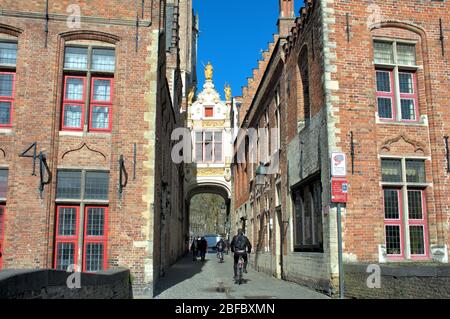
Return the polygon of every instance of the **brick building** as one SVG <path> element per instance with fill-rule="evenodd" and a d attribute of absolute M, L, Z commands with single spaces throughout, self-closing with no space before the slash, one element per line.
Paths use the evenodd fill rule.
<path fill-rule="evenodd" d="M 97 271 L 109 268 L 125 267 L 131 269 L 136 293 L 152 294 L 153 288 L 166 268 L 184 252 L 188 225 L 184 213 L 182 168 L 170 160 L 171 143 L 170 136 L 173 129 L 184 124 L 179 114 L 182 98 L 181 80 L 169 87 L 165 70 L 178 70 L 183 59 L 179 57 L 179 39 L 185 36 L 182 31 L 166 50 L 166 14 L 173 22 L 180 12 L 165 12 L 165 1 L 84 1 L 80 7 L 72 5 L 73 1 L 22 1 L 0 0 L 0 173 L 2 202 L 0 220 L 1 268 L 50 268 L 65 269 L 72 264 L 79 264 L 83 271 Z"/>
<path fill-rule="evenodd" d="M 280 141 L 264 140 L 271 148 L 271 154 L 280 154 L 280 174 L 266 175 L 263 183 L 257 181 L 257 171 L 262 172 L 274 157 L 257 158 L 256 164 L 234 164 L 235 222 L 243 220 L 256 249 L 254 267 L 283 278 L 305 284 L 332 294 L 337 290 L 338 278 L 336 204 L 331 203 L 330 165 L 332 152 L 337 151 L 347 154 L 348 201 L 343 211 L 344 263 L 404 265 L 448 263 L 449 244 L 450 176 L 448 144 L 445 139 L 450 133 L 450 120 L 447 108 L 449 99 L 449 61 L 450 43 L 447 35 L 450 7 L 449 1 L 395 1 L 395 5 L 385 1 L 308 0 L 294 19 L 294 1 L 280 0 L 279 33 L 259 64 L 243 93 L 239 117 L 242 128 L 257 127 L 280 127 Z M 247 155 L 253 149 L 238 135 L 235 144 L 236 152 L 244 143 Z"/>

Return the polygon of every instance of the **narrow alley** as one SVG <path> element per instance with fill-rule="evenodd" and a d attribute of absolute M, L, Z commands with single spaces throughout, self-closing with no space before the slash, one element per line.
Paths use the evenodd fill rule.
<path fill-rule="evenodd" d="M 246 281 L 242 286 L 235 284 L 233 278 L 233 261 L 231 255 L 225 257 L 225 263 L 219 263 L 215 254 L 208 254 L 205 262 L 197 261 L 192 261 L 191 256 L 186 256 L 168 270 L 164 278 L 162 278 L 156 293 L 155 299 L 324 299 L 328 298 L 327 296 L 294 283 L 278 280 L 266 274 L 254 271 L 249 267 L 248 274 L 243 274 Z M 255 255 L 250 255 L 251 259 Z"/>

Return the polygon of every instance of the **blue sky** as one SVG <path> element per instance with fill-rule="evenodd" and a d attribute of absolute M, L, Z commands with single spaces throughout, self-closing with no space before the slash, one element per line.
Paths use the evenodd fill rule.
<path fill-rule="evenodd" d="M 226 82 L 231 85 L 233 96 L 241 95 L 242 88 L 247 82 L 247 77 L 252 76 L 252 69 L 257 67 L 257 62 L 261 57 L 261 50 L 266 50 L 269 42 L 273 40 L 273 34 L 277 32 L 278 0 L 228 0 L 224 1 L 214 0 L 193 0 L 194 10 L 199 16 L 200 32 L 198 51 L 198 71 L 199 83 L 198 92 L 202 89 L 204 81 L 203 65 L 210 61 L 214 67 L 214 83 L 222 98 L 224 98 L 223 88 Z M 303 0 L 296 0 L 296 15 L 303 4 Z"/>

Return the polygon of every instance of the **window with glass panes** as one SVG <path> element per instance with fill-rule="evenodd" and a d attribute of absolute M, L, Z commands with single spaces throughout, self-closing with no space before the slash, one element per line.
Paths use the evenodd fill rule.
<path fill-rule="evenodd" d="M 416 45 L 412 43 L 378 41 L 374 41 L 374 52 L 376 71 L 376 94 L 378 115 L 380 119 L 388 121 L 400 121 L 413 122 L 419 120 L 418 107 L 417 81 L 416 50 Z"/>
<path fill-rule="evenodd" d="M 395 259 L 423 259 L 428 257 L 428 236 L 426 212 L 425 191 L 427 185 L 425 171 L 425 160 L 420 159 L 390 158 L 384 158 L 381 162 L 383 192 L 385 236 L 385 244 L 388 257 Z"/>
<path fill-rule="evenodd" d="M 107 268 L 107 238 L 109 179 L 109 173 L 102 171 L 70 170 L 59 170 L 57 174 L 57 191 L 56 227 L 54 263 L 56 269 L 67 270 L 68 265 L 81 264 L 83 271 L 92 272 L 103 270 Z"/>
<path fill-rule="evenodd" d="M 0 41 L 0 127 L 11 127 L 12 123 L 14 103 L 15 87 L 17 52 L 17 43 Z"/>
<path fill-rule="evenodd" d="M 293 202 L 295 210 L 294 221 L 294 251 L 301 252 L 323 252 L 323 240 L 322 217 L 322 189 L 320 179 L 316 179 L 310 183 L 293 189 L 292 191 L 293 197 Z"/>
<path fill-rule="evenodd" d="M 2 269 L 3 265 L 3 258 L 4 248 L 3 244 L 4 236 L 4 228 L 5 212 L 6 208 L 4 204 L 3 204 L 1 205 L 0 206 L 0 270 Z"/>
<path fill-rule="evenodd" d="M 206 162 L 223 162 L 223 135 L 222 131 L 197 131 L 194 133 L 195 139 L 195 160 L 197 163 Z"/>
<path fill-rule="evenodd" d="M 64 65 L 64 87 L 62 113 L 62 121 L 61 126 L 62 130 L 82 131 L 86 130 L 91 131 L 107 132 L 111 131 L 112 125 L 112 107 L 114 87 L 115 57 L 115 50 L 112 48 L 102 48 L 91 46 L 66 46 L 65 50 Z"/>
<path fill-rule="evenodd" d="M 275 150 L 277 151 L 282 148 L 281 147 L 281 113 L 280 94 L 280 88 L 278 84 L 276 92 L 275 93 L 275 105 L 276 109 L 275 113 L 276 129 L 277 134 L 276 141 L 276 146 Z"/>
<path fill-rule="evenodd" d="M 0 271 L 2 268 L 2 258 L 4 252 L 3 247 L 3 241 L 5 228 L 4 226 L 6 207 L 6 201 L 8 185 L 8 169 L 4 168 L 0 168 Z"/>

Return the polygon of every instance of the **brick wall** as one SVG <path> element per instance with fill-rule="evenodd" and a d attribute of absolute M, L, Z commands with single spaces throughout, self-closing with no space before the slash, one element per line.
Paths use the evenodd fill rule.
<path fill-rule="evenodd" d="M 368 287 L 367 283 L 368 277 L 372 275 L 366 271 L 368 264 L 344 264 L 345 274 L 345 297 L 359 299 L 389 299 L 394 298 L 399 299 L 446 299 L 450 298 L 450 268 L 448 265 L 426 266 L 416 265 L 412 266 L 404 265 L 400 266 L 390 265 L 381 266 L 380 271 L 380 289 L 373 286 Z"/>
<path fill-rule="evenodd" d="M 128 267 L 135 278 L 135 289 L 151 293 L 153 282 L 160 274 L 154 263 L 160 262 L 159 253 L 168 254 L 167 263 L 173 262 L 183 249 L 181 235 L 166 246 L 167 251 L 160 249 L 159 217 L 161 213 L 162 187 L 156 181 L 163 180 L 177 188 L 178 173 L 176 165 L 161 165 L 162 161 L 170 164 L 170 133 L 177 121 L 172 104 L 168 100 L 163 106 L 163 100 L 167 95 L 164 39 L 160 32 L 160 1 L 145 1 L 144 8 L 138 7 L 139 13 L 143 10 L 144 16 L 137 31 L 135 1 L 81 1 L 81 29 L 71 29 L 67 23 L 67 7 L 73 1 L 50 1 L 48 35 L 45 31 L 45 1 L 17 1 L 1 0 L 2 13 L 0 27 L 0 38 L 13 38 L 18 42 L 13 128 L 0 130 L 0 146 L 6 156 L 0 156 L 0 165 L 9 168 L 9 181 L 6 208 L 3 253 L 3 268 L 52 268 L 54 258 L 55 199 L 57 170 L 63 168 L 83 169 L 90 168 L 110 171 L 107 256 L 109 268 Z M 115 91 L 112 109 L 112 131 L 108 133 L 74 133 L 60 131 L 61 115 L 64 46 L 71 41 L 97 41 L 96 44 L 114 46 L 116 57 L 116 68 L 114 76 Z M 38 142 L 38 151 L 45 150 L 53 177 L 51 184 L 46 187 L 41 200 L 38 193 L 39 177 L 31 176 L 32 166 L 31 159 L 17 156 L 33 142 Z M 118 193 L 120 155 L 124 156 L 129 179 L 121 198 Z M 183 201 L 178 189 L 172 189 L 173 211 L 169 218 L 178 220 L 181 210 L 177 205 Z M 41 14 L 40 20 L 26 15 L 30 12 Z M 136 145 L 136 159 L 134 164 L 134 145 Z M 136 44 L 136 32 L 140 33 Z"/>
<path fill-rule="evenodd" d="M 49 270 L 36 270 L 32 271 L 16 270 L 8 270 L 0 273 L 0 299 L 132 299 L 133 297 L 130 276 L 130 272 L 126 270 L 107 271 L 95 274 L 80 273 L 80 288 L 76 288 L 70 289 L 67 284 L 68 279 L 73 284 L 72 278 L 75 274 L 61 271 Z"/>

